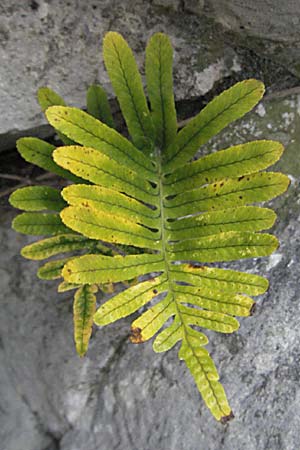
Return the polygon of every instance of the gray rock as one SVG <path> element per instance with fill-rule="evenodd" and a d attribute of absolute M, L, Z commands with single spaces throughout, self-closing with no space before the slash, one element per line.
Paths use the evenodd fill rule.
<path fill-rule="evenodd" d="M 278 138 L 286 144 L 287 150 L 278 168 L 291 175 L 292 183 L 288 193 L 272 203 L 279 217 L 273 231 L 280 239 L 280 247 L 272 257 L 233 263 L 230 267 L 266 275 L 270 281 L 270 288 L 267 294 L 258 299 L 257 311 L 254 317 L 242 319 L 240 330 L 232 335 L 209 334 L 210 341 L 209 348 L 218 368 L 236 418 L 225 426 L 215 422 L 201 399 L 186 366 L 178 361 L 176 348 L 165 354 L 154 354 L 150 342 L 136 347 L 128 342 L 129 319 L 95 331 L 87 356 L 81 359 L 76 356 L 72 336 L 72 295 L 68 293 L 57 295 L 54 283 L 39 281 L 35 275 L 37 264 L 19 257 L 19 249 L 31 240 L 10 230 L 11 211 L 4 212 L 0 220 L 0 282 L 1 302 L 0 437 L 3 450 L 166 450 L 271 450 L 295 450 L 299 445 L 300 411 L 300 333 L 299 329 L 300 209 L 298 150 L 295 142 L 299 121 L 298 97 L 267 101 L 243 120 L 230 127 L 203 150 L 224 148 L 229 144 L 259 138 Z"/>
<path fill-rule="evenodd" d="M 238 45 L 254 49 L 260 55 L 265 55 L 265 57 L 287 67 L 298 77 L 300 76 L 300 32 L 299 28 L 300 20 L 300 3 L 296 0 L 290 0 L 283 2 L 279 0 L 264 1 L 258 0 L 252 0 L 249 2 L 241 2 L 238 0 L 210 0 L 205 3 L 205 14 L 213 18 L 224 27 L 224 29 L 234 33 L 233 38 Z"/>
<path fill-rule="evenodd" d="M 101 45 L 103 37 L 108 30 L 121 31 L 132 47 L 143 72 L 145 43 L 154 32 L 163 31 L 169 34 L 174 47 L 174 81 L 177 100 L 198 97 L 208 93 L 214 85 L 229 76 L 234 79 L 257 75 L 269 84 L 278 83 L 278 89 L 285 87 L 281 76 L 288 77 L 289 70 L 298 76 L 297 62 L 300 56 L 298 46 L 299 41 L 298 29 L 293 23 L 297 18 L 298 2 L 286 1 L 284 6 L 272 7 L 268 14 L 258 14 L 256 9 L 245 10 L 240 2 L 203 1 L 195 0 L 188 2 L 156 0 L 152 2 L 126 0 L 118 2 L 88 0 L 67 2 L 60 0 L 38 0 L 23 2 L 12 0 L 2 0 L 0 8 L 0 151 L 13 148 L 18 137 L 26 135 L 37 135 L 43 138 L 52 135 L 52 129 L 47 126 L 36 99 L 36 92 L 39 87 L 47 85 L 63 96 L 68 104 L 84 107 L 87 86 L 98 81 L 108 90 L 111 99 L 113 94 L 102 60 Z M 270 57 L 273 65 L 266 73 L 264 67 L 270 65 Z M 249 53 L 248 48 L 253 49 L 259 56 Z M 251 26 L 245 22 L 250 13 Z M 283 7 L 287 10 L 286 14 L 281 14 Z M 268 39 L 272 29 L 272 42 Z"/>
<path fill-rule="evenodd" d="M 39 87 L 47 85 L 58 92 L 69 103 L 76 106 L 84 107 L 87 86 L 95 82 L 100 82 L 112 96 L 112 90 L 103 63 L 101 53 L 102 40 L 106 31 L 113 30 L 121 32 L 131 45 L 137 57 L 141 69 L 143 69 L 144 53 L 146 41 L 154 32 L 163 31 L 169 34 L 175 48 L 175 77 L 176 95 L 178 99 L 200 95 L 209 91 L 215 82 L 230 74 L 240 70 L 235 51 L 220 40 L 217 46 L 211 21 L 204 18 L 195 18 L 189 14 L 179 10 L 180 2 L 175 2 L 175 8 L 166 8 L 170 4 L 174 5 L 174 1 L 165 3 L 163 7 L 157 2 L 150 2 L 126 0 L 122 2 L 112 2 L 108 0 L 99 2 L 92 0 L 66 2 L 62 0 L 40 0 L 21 2 L 14 0 L 2 0 L 0 7 L 0 149 L 13 148 L 15 140 L 23 133 L 47 136 L 52 132 L 50 128 L 40 128 L 46 123 L 36 100 L 36 92 Z"/>

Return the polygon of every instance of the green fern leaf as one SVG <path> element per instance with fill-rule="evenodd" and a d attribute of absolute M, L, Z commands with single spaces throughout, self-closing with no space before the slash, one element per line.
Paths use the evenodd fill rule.
<path fill-rule="evenodd" d="M 152 227 L 154 222 L 158 217 L 157 212 L 149 208 L 133 198 L 127 196 L 117 191 L 100 186 L 92 185 L 85 188 L 86 185 L 72 185 L 64 188 L 62 194 L 64 199 L 72 206 L 79 206 L 89 208 L 96 213 L 100 211 L 123 217 L 125 219 L 136 222 L 147 227 Z"/>
<path fill-rule="evenodd" d="M 189 190 L 207 183 L 212 183 L 228 177 L 243 177 L 267 168 L 271 165 L 278 161 L 282 154 L 283 150 L 282 144 L 278 142 L 261 140 L 235 146 L 228 149 L 219 151 L 202 158 L 192 163 L 183 165 L 174 171 L 173 173 L 166 177 L 166 184 L 170 184 L 170 191 L 174 194 Z"/>
<path fill-rule="evenodd" d="M 72 232 L 69 228 L 64 225 L 59 214 L 43 213 L 39 213 L 29 212 L 27 213 L 23 213 L 16 216 L 12 223 L 12 226 L 14 230 L 24 234 L 40 236 L 63 234 Z"/>
<path fill-rule="evenodd" d="M 266 291 L 269 282 L 260 276 L 204 266 L 208 263 L 271 255 L 279 244 L 274 236 L 260 232 L 273 226 L 276 216 L 272 210 L 250 205 L 272 199 L 287 189 L 290 180 L 282 174 L 263 171 L 279 159 L 283 151 L 282 144 L 271 141 L 256 141 L 229 148 L 190 162 L 198 148 L 229 123 L 241 117 L 257 103 L 263 94 L 263 84 L 255 80 L 240 82 L 215 99 L 176 135 L 171 73 L 172 53 L 169 42 L 162 34 L 155 35 L 148 44 L 146 65 L 148 89 L 156 135 L 150 133 L 149 117 L 139 77 L 135 97 L 129 80 L 136 80 L 136 66 L 126 44 L 116 33 L 109 33 L 103 46 L 106 64 L 134 142 L 142 135 L 154 142 L 148 145 L 148 159 L 124 138 L 100 122 L 73 108 L 53 107 L 47 110 L 48 120 L 61 131 L 85 147 L 60 147 L 53 154 L 55 163 L 94 184 L 69 186 L 63 190 L 63 197 L 70 205 L 60 213 L 66 226 L 91 239 L 144 249 L 144 253 L 125 256 L 110 256 L 91 254 L 73 258 L 65 264 L 62 273 L 66 283 L 87 285 L 119 282 L 146 275 L 151 278 L 143 282 L 139 277 L 135 285 L 112 297 L 97 310 L 94 319 L 97 325 L 106 325 L 135 312 L 155 298 L 155 304 L 151 306 L 132 323 L 131 342 L 141 343 L 155 336 L 154 350 L 159 352 L 168 350 L 181 340 L 179 357 L 185 361 L 207 405 L 217 420 L 224 421 L 232 417 L 232 413 L 212 359 L 203 347 L 209 341 L 199 328 L 230 334 L 239 328 L 238 316 L 251 316 L 255 303 L 249 295 L 258 295 Z M 156 144 L 155 154 L 149 154 Z"/>
<path fill-rule="evenodd" d="M 47 87 L 42 87 L 38 89 L 37 98 L 38 96 L 38 101 L 40 105 L 43 112 L 45 112 L 48 107 L 51 106 L 57 105 L 66 106 L 65 102 L 56 92 L 51 89 Z"/>
<path fill-rule="evenodd" d="M 58 291 L 59 293 L 66 292 L 70 290 L 78 289 L 80 286 L 79 284 L 71 283 L 65 282 L 67 281 L 62 281 L 58 286 Z"/>
<path fill-rule="evenodd" d="M 129 195 L 142 200 L 153 202 L 153 198 L 157 195 L 157 189 L 153 188 L 147 180 L 149 176 L 148 172 L 141 166 L 138 173 L 131 167 L 136 165 L 132 163 L 129 167 L 119 165 L 121 164 L 97 150 L 86 147 L 61 147 L 55 150 L 53 157 L 55 161 L 63 167 L 69 167 L 73 173 L 76 173 L 87 180 L 93 183 L 100 183 L 101 180 L 103 186 L 109 188 L 111 187 L 119 191 L 123 190 Z M 155 179 L 155 175 L 151 172 L 150 177 Z M 147 173 L 147 179 L 145 179 Z"/>
<path fill-rule="evenodd" d="M 144 254 L 142 255 L 117 256 L 113 257 L 98 255 L 85 255 L 79 258 L 76 258 L 64 267 L 63 275 L 66 280 L 72 283 L 84 284 L 107 283 L 121 281 L 127 281 L 139 276 L 149 274 L 153 271 L 162 271 L 164 268 L 164 262 L 161 255 L 157 254 Z"/>
<path fill-rule="evenodd" d="M 26 138 L 20 138 L 17 142 L 17 149 L 23 158 L 28 162 L 34 164 L 39 167 L 45 170 L 53 173 L 73 182 L 83 182 L 82 179 L 75 176 L 66 170 L 62 168 L 55 163 L 52 158 L 52 154 L 56 147 L 38 138 L 24 137 Z"/>
<path fill-rule="evenodd" d="M 30 186 L 28 187 L 21 188 L 13 192 L 9 198 L 10 204 L 15 207 L 27 211 L 40 211 L 42 210 L 59 211 L 65 207 L 66 205 L 65 201 L 63 200 L 59 191 L 51 187 L 45 186 Z"/>
<path fill-rule="evenodd" d="M 95 243 L 86 237 L 74 234 L 59 234 L 59 235 L 36 242 L 28 245 L 22 248 L 21 255 L 28 259 L 39 260 L 45 259 L 58 254 L 63 253 L 95 247 Z"/>
<path fill-rule="evenodd" d="M 52 280 L 63 277 L 61 273 L 64 266 L 71 258 L 65 258 L 57 260 L 48 262 L 38 269 L 38 270 L 37 274 L 39 278 L 47 280 Z"/>
<path fill-rule="evenodd" d="M 189 334 L 186 334 L 180 349 L 179 358 L 184 360 L 192 375 L 201 394 L 214 417 L 223 422 L 225 422 L 234 416 L 226 398 L 225 392 L 219 381 L 219 377 L 215 366 L 207 350 L 198 345 L 190 338 Z"/>
<path fill-rule="evenodd" d="M 88 285 L 84 285 L 77 290 L 74 297 L 74 304 L 73 308 L 74 312 L 74 338 L 77 352 L 79 356 L 84 356 L 87 350 L 92 330 L 93 320 L 93 316 L 95 312 L 96 308 L 96 298 L 95 294 L 97 291 L 97 287 L 94 285 L 90 286 Z"/>
<path fill-rule="evenodd" d="M 103 88 L 99 85 L 91 85 L 87 92 L 87 112 L 95 118 L 100 120 L 111 128 L 115 128 L 115 125 L 108 100 L 107 95 Z"/>
<path fill-rule="evenodd" d="M 241 206 L 243 207 L 231 208 L 225 210 L 221 210 L 204 212 L 200 215 L 193 217 L 184 218 L 179 221 L 170 222 L 168 226 L 166 236 L 178 240 L 190 239 L 191 235 L 191 229 L 193 233 L 193 238 L 217 234 L 229 231 L 259 231 L 271 228 L 276 219 L 276 215 L 271 209 L 249 206 Z"/>
<path fill-rule="evenodd" d="M 168 147 L 164 156 L 165 166 L 166 172 L 171 171 L 179 167 L 191 159 L 199 147 L 205 143 L 212 137 L 233 121 L 240 118 L 254 107 L 262 97 L 264 93 L 264 86 L 262 82 L 250 79 L 236 84 L 231 88 L 225 91 L 211 102 L 194 118 L 179 132 L 176 139 L 173 144 Z"/>
<path fill-rule="evenodd" d="M 166 278 L 162 277 L 157 277 L 133 286 L 122 292 L 116 295 L 105 303 L 99 308 L 95 317 L 95 322 L 99 325 L 106 325 L 119 319 L 127 316 L 136 311 L 147 303 L 152 299 L 155 293 L 155 296 L 166 289 Z"/>
<path fill-rule="evenodd" d="M 165 35 L 161 33 L 157 33 L 151 37 L 146 49 L 146 69 L 147 87 L 152 113 L 152 117 L 156 132 L 156 141 L 158 146 L 163 149 L 169 146 L 175 139 L 177 132 L 177 123 L 175 105 L 173 91 L 172 64 L 173 56 L 173 52 L 169 38 Z"/>
<path fill-rule="evenodd" d="M 49 123 L 82 145 L 99 151 L 99 158 L 103 155 L 114 161 L 126 161 L 129 167 L 133 167 L 135 171 L 150 180 L 155 177 L 153 163 L 145 156 L 129 141 L 114 130 L 88 114 L 75 108 L 55 106 L 48 108 L 46 113 Z M 70 151 L 73 151 L 71 146 Z"/>
<path fill-rule="evenodd" d="M 124 117 L 128 127 L 129 132 L 135 144 L 139 147 L 142 138 L 152 141 L 154 138 L 154 129 L 143 88 L 140 74 L 138 70 L 136 62 L 132 52 L 127 43 L 120 34 L 114 32 L 110 32 L 105 35 L 103 46 L 103 57 L 106 68 L 111 80 L 112 85 L 116 94 Z"/>

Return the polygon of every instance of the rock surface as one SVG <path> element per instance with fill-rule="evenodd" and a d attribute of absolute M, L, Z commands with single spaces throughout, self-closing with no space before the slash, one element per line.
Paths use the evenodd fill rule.
<path fill-rule="evenodd" d="M 104 33 L 111 29 L 121 32 L 129 42 L 138 58 L 139 66 L 143 67 L 145 42 L 154 32 L 163 31 L 169 34 L 175 49 L 175 83 L 177 99 L 187 99 L 205 94 L 218 82 L 229 75 L 233 78 L 244 78 L 255 74 L 269 83 L 278 81 L 281 88 L 284 83 L 278 72 L 283 72 L 286 78 L 290 70 L 299 76 L 299 28 L 294 23 L 299 15 L 299 1 L 289 0 L 282 5 L 277 0 L 274 7 L 268 8 L 269 2 L 263 2 L 263 19 L 258 6 L 261 0 L 255 0 L 252 9 L 247 2 L 243 8 L 243 2 L 214 0 L 195 0 L 187 2 L 176 0 L 155 0 L 151 2 L 127 0 L 120 2 L 89 0 L 84 1 L 42 0 L 28 0 L 21 2 L 14 0 L 1 0 L 0 12 L 0 150 L 13 148 L 17 137 L 35 134 L 45 138 L 52 133 L 39 109 L 36 99 L 36 92 L 39 87 L 47 85 L 62 95 L 69 104 L 84 107 L 87 86 L 98 81 L 112 94 L 101 56 L 101 44 Z M 263 56 L 262 60 L 248 51 L 248 47 Z M 264 66 L 274 65 L 266 76 Z M 244 23 L 249 14 L 252 24 Z"/>
<path fill-rule="evenodd" d="M 202 151 L 225 147 L 229 144 L 259 138 L 280 139 L 288 147 L 279 168 L 291 175 L 292 182 L 288 193 L 272 203 L 279 217 L 273 231 L 279 237 L 281 245 L 275 254 L 269 258 L 233 263 L 231 267 L 265 275 L 270 279 L 270 289 L 267 294 L 258 299 L 256 314 L 250 318 L 242 319 L 240 330 L 232 335 L 209 334 L 210 342 L 209 348 L 216 363 L 236 418 L 226 426 L 216 423 L 203 403 L 186 367 L 178 361 L 176 348 L 165 354 L 154 354 L 150 342 L 137 347 L 128 342 L 129 319 L 95 331 L 87 356 L 83 359 L 76 357 L 72 337 L 72 299 L 70 293 L 57 295 L 54 283 L 38 281 L 35 274 L 38 265 L 19 256 L 20 248 L 31 240 L 10 230 L 10 223 L 13 213 L 9 208 L 5 209 L 0 220 L 0 281 L 1 303 L 0 327 L 1 333 L 0 360 L 0 437 L 2 450 L 200 450 L 295 450 L 299 445 L 300 411 L 300 342 L 299 319 L 300 310 L 299 287 L 300 255 L 300 171 L 297 140 L 300 120 L 299 97 L 268 100 L 242 121 L 230 127 Z"/>

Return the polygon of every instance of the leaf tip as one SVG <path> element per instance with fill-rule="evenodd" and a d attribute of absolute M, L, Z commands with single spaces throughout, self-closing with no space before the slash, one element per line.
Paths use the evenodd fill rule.
<path fill-rule="evenodd" d="M 140 328 L 136 327 L 133 327 L 131 328 L 130 341 L 135 344 L 139 344 L 144 342 L 141 332 L 142 330 Z"/>
<path fill-rule="evenodd" d="M 249 316 L 253 316 L 255 314 L 257 307 L 256 302 L 254 302 L 251 307 L 249 311 Z"/>
<path fill-rule="evenodd" d="M 220 423 L 224 425 L 235 417 L 232 411 L 232 409 L 229 414 L 225 416 L 221 417 L 220 422 Z"/>
<path fill-rule="evenodd" d="M 76 351 L 78 356 L 82 359 L 85 355 L 87 351 L 87 349 L 85 348 L 77 348 L 76 346 Z"/>
<path fill-rule="evenodd" d="M 72 275 L 72 270 L 69 266 L 69 263 L 65 264 L 65 265 L 62 270 L 62 275 L 66 282 L 67 281 L 71 281 L 69 280 Z"/>
<path fill-rule="evenodd" d="M 68 107 L 60 105 L 53 105 L 47 107 L 44 112 L 47 119 L 50 124 L 55 127 L 56 124 L 61 121 L 62 116 L 67 116 L 68 114 Z"/>

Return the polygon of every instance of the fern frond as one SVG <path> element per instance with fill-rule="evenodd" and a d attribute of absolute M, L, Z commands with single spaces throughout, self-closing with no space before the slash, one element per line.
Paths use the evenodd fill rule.
<path fill-rule="evenodd" d="M 185 361 L 205 402 L 216 419 L 225 422 L 233 416 L 215 366 L 205 346 L 209 341 L 203 332 L 204 328 L 227 334 L 240 328 L 237 318 L 252 315 L 255 304 L 251 297 L 264 293 L 268 287 L 268 281 L 260 276 L 227 269 L 208 267 L 208 263 L 267 256 L 277 248 L 279 242 L 273 235 L 262 232 L 273 226 L 277 215 L 271 210 L 254 204 L 270 200 L 283 193 L 290 183 L 287 176 L 265 170 L 280 158 L 284 147 L 278 142 L 262 140 L 238 145 L 192 161 L 200 146 L 230 123 L 240 118 L 254 107 L 263 95 L 264 85 L 255 79 L 238 83 L 214 99 L 178 133 L 172 86 L 172 50 L 168 38 L 159 32 L 149 40 L 146 52 L 146 78 L 151 111 L 148 107 L 137 65 L 129 46 L 118 33 L 110 32 L 104 39 L 104 61 L 127 124 L 132 143 L 113 129 L 106 97 L 103 101 L 104 112 L 97 109 L 96 100 L 103 97 L 102 88 L 92 87 L 89 92 L 94 94 L 93 100 L 88 100 L 88 109 L 91 115 L 77 109 L 64 106 L 50 106 L 45 113 L 50 123 L 61 133 L 77 143 L 55 149 L 42 141 L 27 138 L 19 144 L 25 156 L 43 167 L 71 176 L 77 184 L 65 188 L 61 195 L 68 205 L 59 211 L 62 223 L 71 233 L 60 234 L 25 247 L 21 254 L 30 259 L 45 259 L 51 256 L 80 249 L 84 255 L 48 262 L 39 270 L 39 276 L 47 279 L 64 278 L 58 291 L 77 289 L 74 306 L 75 318 L 75 340 L 78 353 L 83 356 L 87 348 L 95 305 L 95 285 L 109 285 L 116 282 L 127 282 L 123 292 L 114 295 L 98 309 L 93 318 L 97 325 L 106 325 L 149 306 L 132 323 L 131 342 L 140 343 L 155 337 L 153 347 L 159 353 L 180 344 L 179 358 Z M 118 245 L 126 255 L 104 252 L 102 241 L 108 245 Z M 39 208 L 45 204 L 31 198 L 28 191 L 27 207 Z M 29 223 L 29 213 L 25 213 L 24 224 Z M 19 198 L 11 200 L 17 204 L 23 199 Z"/>
<path fill-rule="evenodd" d="M 138 78 L 136 102 L 131 83 L 126 85 L 127 80 L 136 79 L 136 68 L 126 43 L 115 33 L 110 33 L 105 39 L 104 52 L 108 69 L 134 142 L 141 135 L 154 141 L 149 150 L 157 145 L 155 152 L 147 158 L 124 138 L 100 122 L 73 108 L 53 107 L 46 112 L 51 124 L 86 147 L 63 147 L 54 151 L 54 159 L 57 164 L 94 184 L 70 186 L 63 190 L 63 197 L 70 205 L 60 213 L 66 226 L 92 239 L 143 248 L 145 253 L 126 256 L 85 255 L 68 261 L 61 272 L 67 283 L 84 284 L 111 283 L 149 274 L 150 280 L 140 281 L 111 298 L 98 309 L 94 319 L 97 325 L 106 325 L 139 310 L 143 306 L 155 299 L 156 303 L 139 316 L 132 324 L 131 341 L 135 343 L 144 342 L 157 334 L 154 344 L 154 351 L 166 351 L 181 341 L 179 357 L 186 362 L 207 405 L 217 419 L 223 421 L 230 418 L 232 414 L 212 359 L 203 347 L 207 342 L 206 336 L 194 327 L 232 334 L 239 327 L 238 316 L 250 316 L 255 302 L 247 295 L 258 295 L 268 288 L 268 281 L 260 276 L 203 266 L 207 263 L 270 255 L 277 248 L 278 242 L 274 236 L 259 232 L 272 227 L 277 215 L 270 209 L 249 205 L 271 199 L 287 190 L 289 179 L 282 174 L 263 171 L 278 160 L 283 150 L 282 144 L 271 141 L 256 141 L 222 150 L 193 162 L 189 162 L 202 144 L 232 121 L 241 117 L 259 101 L 264 91 L 261 81 L 251 80 L 238 83 L 215 99 L 176 135 L 171 73 L 172 53 L 168 39 L 158 33 L 148 43 L 146 65 L 148 89 L 156 135 L 149 133 L 149 116 Z M 171 319 L 171 324 L 160 330 Z M 197 262 L 187 265 L 185 261 Z"/>

